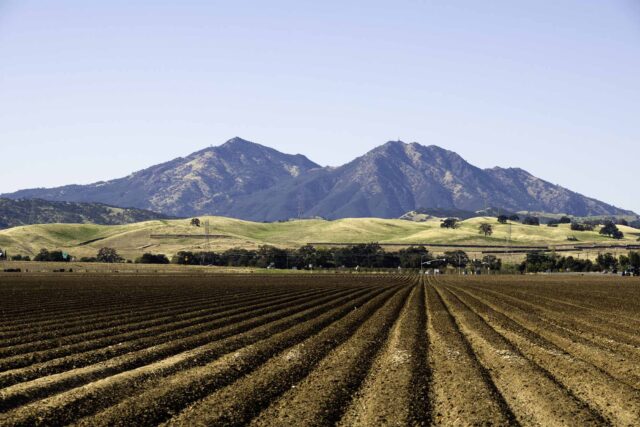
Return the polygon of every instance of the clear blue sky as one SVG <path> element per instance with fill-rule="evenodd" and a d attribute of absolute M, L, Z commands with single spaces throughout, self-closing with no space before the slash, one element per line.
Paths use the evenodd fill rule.
<path fill-rule="evenodd" d="M 161 1 L 0 0 L 0 193 L 29 187 L 84 183 L 124 176 L 131 172 L 238 136 L 291 153 L 301 152 L 322 165 L 339 165 L 392 138 L 436 145 L 456 151 L 478 167 L 519 166 L 546 180 L 640 213 L 640 0 L 420 1 Z"/>

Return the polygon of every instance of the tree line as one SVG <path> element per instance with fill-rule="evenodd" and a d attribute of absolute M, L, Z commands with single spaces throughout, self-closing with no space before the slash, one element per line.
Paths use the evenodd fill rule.
<path fill-rule="evenodd" d="M 133 262 L 144 264 L 167 264 L 240 267 L 249 267 L 283 269 L 335 269 L 339 268 L 390 269 L 404 268 L 408 269 L 433 268 L 474 268 L 500 270 L 502 265 L 501 260 L 492 254 L 479 259 L 471 259 L 466 252 L 459 250 L 445 252 L 442 256 L 436 256 L 423 246 L 410 246 L 394 252 L 385 251 L 379 243 L 367 243 L 341 247 L 322 248 L 306 245 L 296 249 L 285 249 L 267 245 L 261 246 L 257 249 L 234 248 L 223 251 L 180 251 L 170 259 L 164 254 L 145 253 L 134 261 L 126 260 L 112 248 L 101 248 L 94 257 L 83 257 L 78 259 L 61 251 L 50 251 L 43 248 L 33 259 L 34 261 L 57 262 L 67 262 L 71 261 L 113 263 Z"/>
<path fill-rule="evenodd" d="M 423 246 L 410 246 L 394 252 L 385 251 L 379 243 L 368 243 L 341 247 L 323 248 L 306 245 L 296 249 L 286 249 L 265 245 L 255 249 L 234 248 L 219 252 L 209 251 L 180 251 L 170 259 L 164 254 L 145 253 L 134 261 L 126 260 L 112 248 L 101 248 L 95 257 L 85 257 L 78 259 L 62 251 L 51 251 L 43 249 L 32 259 L 36 261 L 63 262 L 71 261 L 113 263 L 168 264 L 235 267 L 248 267 L 282 269 L 337 269 L 341 268 L 358 269 L 411 269 L 450 268 L 478 273 L 485 271 L 500 271 L 503 267 L 502 260 L 494 255 L 486 255 L 479 259 L 471 259 L 465 251 L 459 250 L 449 251 L 437 256 Z M 640 275 L 640 252 L 634 252 L 616 257 L 610 253 L 599 254 L 595 261 L 541 252 L 527 253 L 525 260 L 517 266 L 517 270 L 522 273 L 553 272 L 592 272 L 603 271 L 616 272 L 620 271 Z"/>
<path fill-rule="evenodd" d="M 626 255 L 621 255 L 617 257 L 610 253 L 599 254 L 594 262 L 588 259 L 581 259 L 570 256 L 560 256 L 539 252 L 530 253 L 526 255 L 526 259 L 518 266 L 519 272 L 526 273 L 551 272 L 605 272 L 616 273 L 621 272 L 631 275 L 640 275 L 640 252 L 635 252 L 631 251 Z"/>

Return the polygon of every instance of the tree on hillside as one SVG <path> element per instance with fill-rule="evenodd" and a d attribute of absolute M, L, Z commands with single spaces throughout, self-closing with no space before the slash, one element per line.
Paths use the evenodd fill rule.
<path fill-rule="evenodd" d="M 612 221 L 607 221 L 603 226 L 600 231 L 599 234 L 609 236 L 615 239 L 621 239 L 625 236 L 624 235 L 617 227 Z"/>
<path fill-rule="evenodd" d="M 441 224 L 441 228 L 445 228 L 454 229 L 458 227 L 458 222 L 459 222 L 457 218 L 448 218 L 444 220 L 443 220 Z"/>
<path fill-rule="evenodd" d="M 564 216 L 558 220 L 559 225 L 560 224 L 570 224 L 572 222 L 570 217 Z"/>
<path fill-rule="evenodd" d="M 508 222 L 509 218 L 505 215 L 500 215 L 497 217 L 497 221 L 501 224 L 506 224 Z"/>
<path fill-rule="evenodd" d="M 574 231 L 593 231 L 595 227 L 593 225 L 585 223 L 583 224 L 575 222 L 572 222 L 570 228 Z"/>
<path fill-rule="evenodd" d="M 509 216 L 509 220 L 514 221 L 519 221 L 520 219 L 520 217 L 516 214 L 514 214 Z"/>
<path fill-rule="evenodd" d="M 539 218 L 532 216 L 528 216 L 523 219 L 522 224 L 527 225 L 535 226 L 539 226 L 540 225 L 540 221 Z"/>
<path fill-rule="evenodd" d="M 104 247 L 99 250 L 96 256 L 97 262 L 110 263 L 119 263 L 125 260 L 118 254 L 116 250 L 112 248 Z"/>
<path fill-rule="evenodd" d="M 199 218 L 192 218 L 190 222 L 191 226 L 200 227 L 201 223 Z"/>
<path fill-rule="evenodd" d="M 492 235 L 493 233 L 492 225 L 487 223 L 483 223 L 479 225 L 479 230 L 480 234 L 484 234 L 485 237 Z"/>

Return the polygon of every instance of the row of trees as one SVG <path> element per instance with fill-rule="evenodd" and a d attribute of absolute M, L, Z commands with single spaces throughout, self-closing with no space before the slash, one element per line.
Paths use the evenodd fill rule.
<path fill-rule="evenodd" d="M 131 262 L 126 260 L 118 254 L 116 250 L 112 248 L 105 247 L 100 249 L 94 257 L 82 257 L 78 259 L 74 256 L 60 250 L 50 251 L 46 249 L 41 249 L 39 253 L 33 258 L 34 261 L 49 262 L 69 262 L 73 261 L 88 262 L 115 263 Z M 169 259 L 164 254 L 156 254 L 146 253 L 135 260 L 136 263 L 147 264 L 169 264 Z M 27 256 L 22 256 L 18 255 L 11 258 L 12 260 L 19 261 L 30 261 L 31 259 Z"/>
<path fill-rule="evenodd" d="M 283 249 L 265 245 L 260 247 L 256 250 L 238 249 L 232 249 L 222 252 L 196 252 L 182 251 L 177 253 L 172 259 L 172 263 L 187 265 L 244 266 L 263 268 L 274 268 L 281 269 L 336 268 L 341 267 L 352 268 L 356 267 L 369 268 L 419 268 L 421 260 L 425 261 L 433 258 L 429 252 L 423 247 L 413 247 L 394 252 L 385 252 L 379 244 L 374 243 L 335 248 L 317 248 L 307 245 L 295 250 Z"/>
<path fill-rule="evenodd" d="M 413 246 L 394 252 L 384 251 L 378 243 L 371 243 L 343 247 L 329 248 L 318 248 L 308 245 L 295 250 L 282 249 L 271 246 L 262 246 L 256 250 L 232 249 L 222 252 L 198 252 L 182 251 L 177 253 L 172 259 L 173 263 L 185 265 L 244 266 L 263 268 L 289 269 L 338 268 L 398 268 L 419 269 L 422 267 L 444 268 L 448 266 L 459 268 L 473 267 L 497 270 L 501 269 L 501 260 L 491 254 L 479 260 L 471 260 L 464 251 L 454 251 L 446 252 L 443 256 L 435 258 L 424 246 Z"/>
<path fill-rule="evenodd" d="M 480 259 L 471 259 L 463 250 L 447 251 L 441 256 L 436 257 L 423 246 L 413 246 L 394 252 L 385 252 L 378 243 L 370 243 L 334 248 L 317 248 L 307 245 L 297 249 L 283 249 L 271 246 L 261 246 L 256 250 L 232 249 L 221 252 L 206 251 L 202 252 L 180 251 L 170 260 L 163 254 L 145 253 L 134 262 L 145 264 L 165 264 L 227 266 L 285 269 L 346 268 L 405 268 L 410 269 L 451 267 L 460 269 L 485 270 L 497 271 L 502 269 L 502 261 L 494 255 L 487 255 Z M 526 259 L 518 267 L 520 272 L 546 272 L 569 271 L 579 272 L 602 271 L 628 271 L 640 274 L 640 252 L 634 252 L 616 257 L 610 253 L 600 254 L 595 261 L 538 252 L 526 254 Z M 126 261 L 112 248 L 101 248 L 95 257 L 83 258 L 79 261 L 111 263 L 118 263 Z M 34 257 L 34 261 L 44 261 L 67 262 L 75 259 L 66 252 L 42 250 Z"/>
<path fill-rule="evenodd" d="M 621 255 L 616 258 L 612 253 L 599 254 L 595 262 L 587 259 L 577 259 L 572 256 L 563 257 L 552 254 L 538 253 L 529 253 L 519 267 L 519 271 L 523 272 L 563 272 L 567 271 L 576 272 L 586 272 L 607 271 L 615 273 L 619 271 L 627 272 L 640 275 L 640 252 L 631 252 L 627 255 Z"/>

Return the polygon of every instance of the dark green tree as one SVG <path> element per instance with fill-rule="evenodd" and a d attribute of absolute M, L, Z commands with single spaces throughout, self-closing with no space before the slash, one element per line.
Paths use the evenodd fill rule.
<path fill-rule="evenodd" d="M 107 263 L 119 263 L 125 260 L 119 255 L 115 249 L 107 247 L 103 247 L 97 252 L 96 258 L 98 262 Z"/>
<path fill-rule="evenodd" d="M 527 225 L 535 226 L 539 226 L 540 225 L 540 221 L 538 217 L 530 216 L 528 216 L 523 219 L 522 224 Z"/>
<path fill-rule="evenodd" d="M 629 269 L 630 267 L 630 260 L 629 256 L 625 255 L 620 255 L 618 259 L 618 264 L 621 270 L 625 271 Z"/>
<path fill-rule="evenodd" d="M 640 252 L 630 252 L 629 255 L 629 262 L 630 268 L 634 270 L 635 274 L 639 274 L 640 276 Z"/>
<path fill-rule="evenodd" d="M 169 264 L 169 260 L 166 255 L 160 254 L 144 253 L 141 257 L 137 258 L 135 262 L 139 264 Z"/>
<path fill-rule="evenodd" d="M 458 227 L 458 222 L 459 222 L 457 218 L 447 218 L 441 222 L 441 228 L 443 228 L 454 229 Z"/>
<path fill-rule="evenodd" d="M 618 261 L 613 254 L 609 253 L 601 254 L 597 255 L 596 263 L 598 267 L 602 270 L 612 271 L 617 270 L 618 266 Z"/>
<path fill-rule="evenodd" d="M 59 250 L 53 251 L 49 251 L 43 248 L 34 258 L 34 261 L 53 262 L 69 262 L 73 257 Z"/>
<path fill-rule="evenodd" d="M 621 239 L 625 236 L 612 221 L 606 221 L 602 227 L 599 232 L 602 236 L 603 235 L 609 236 L 615 239 Z"/>
<path fill-rule="evenodd" d="M 484 268 L 488 268 L 492 271 L 497 271 L 501 270 L 502 266 L 502 262 L 501 259 L 493 255 L 485 255 L 482 259 L 482 264 Z"/>
<path fill-rule="evenodd" d="M 444 257 L 446 260 L 447 264 L 455 267 L 462 268 L 469 264 L 470 260 L 466 252 L 459 250 L 453 251 L 448 251 L 444 253 Z"/>
<path fill-rule="evenodd" d="M 546 254 L 542 252 L 532 252 L 527 254 L 525 259 L 520 267 L 520 271 L 525 272 L 540 272 L 553 271 L 557 268 L 556 263 L 556 256 Z"/>
<path fill-rule="evenodd" d="M 421 262 L 425 262 L 433 260 L 433 258 L 427 249 L 423 246 L 412 246 L 405 249 L 401 249 L 398 253 L 399 259 L 399 265 L 403 268 L 408 268 L 419 269 Z"/>
<path fill-rule="evenodd" d="M 491 224 L 485 223 L 483 223 L 479 225 L 479 230 L 480 234 L 484 234 L 485 237 L 489 236 L 493 234 L 493 229 Z"/>

